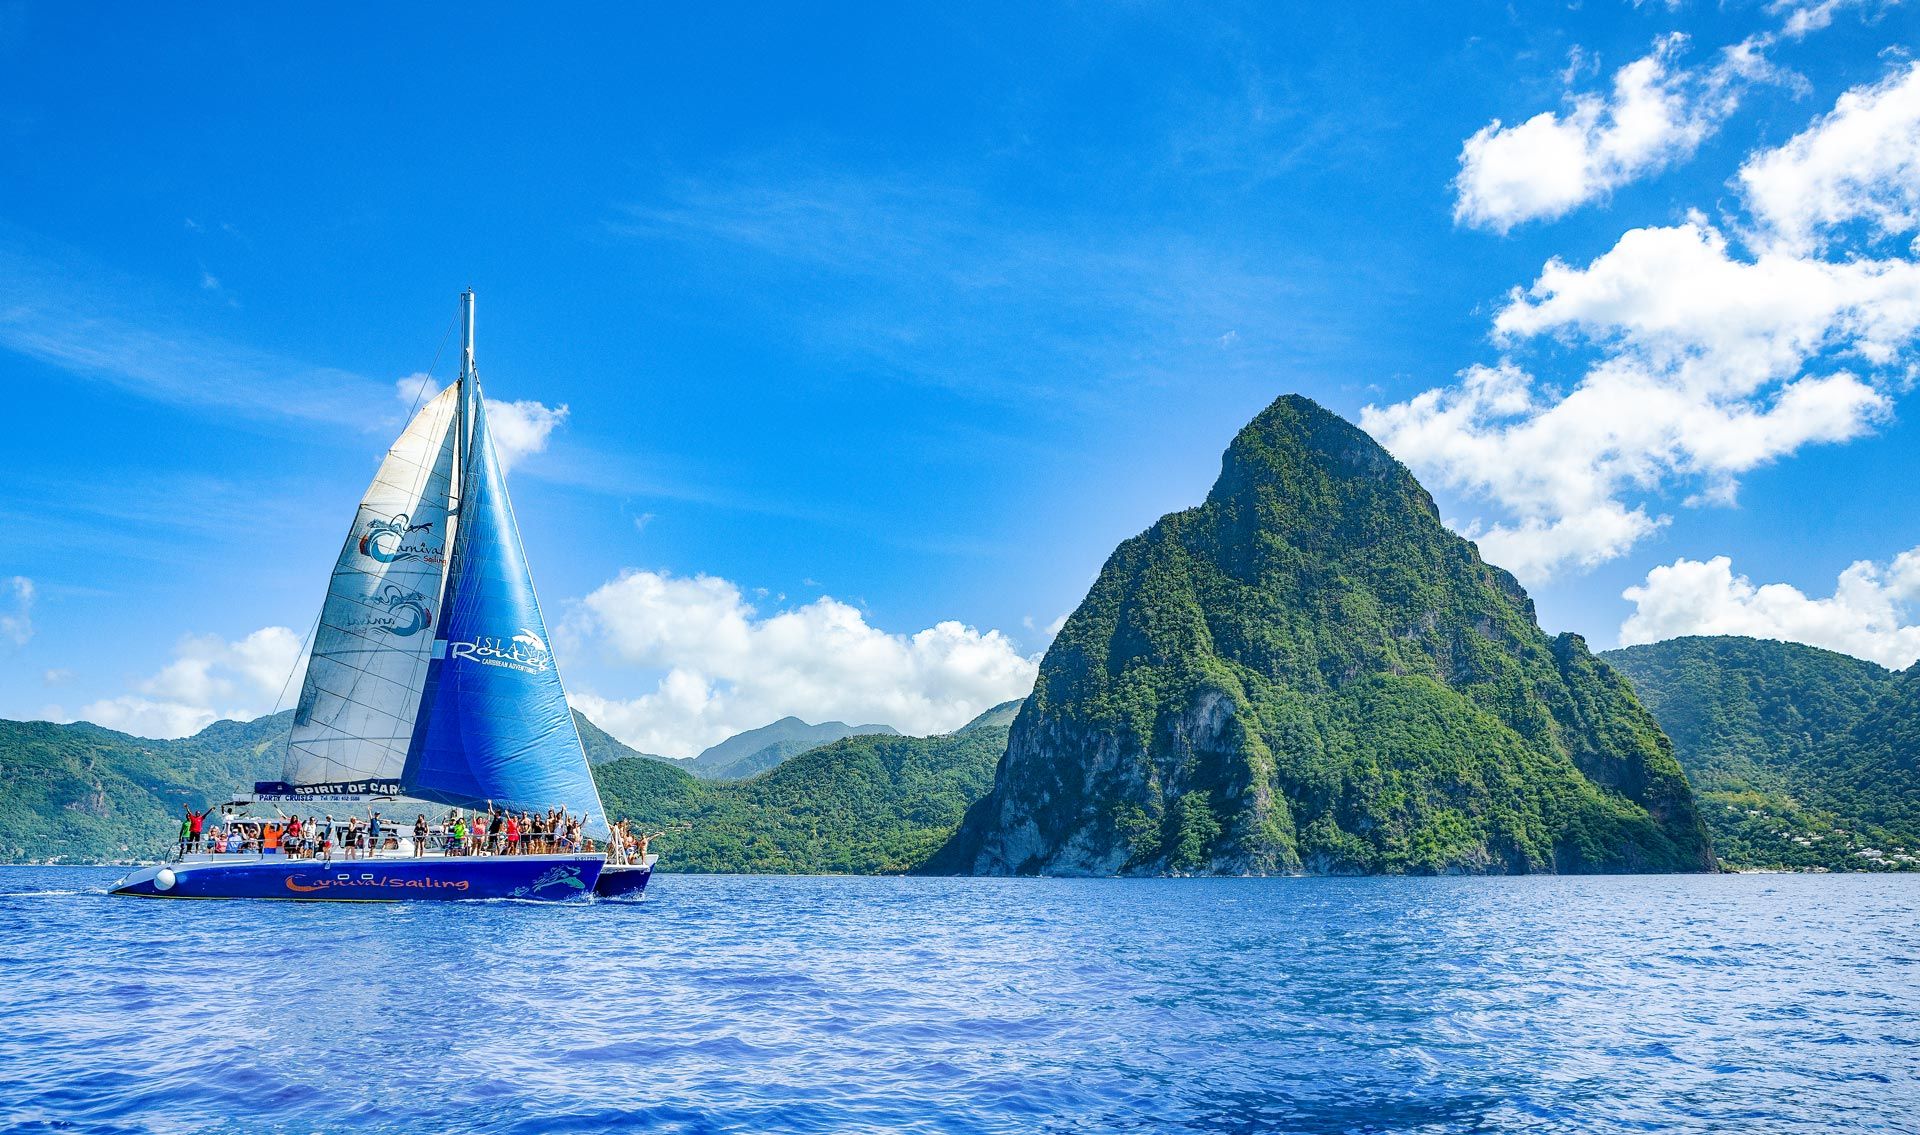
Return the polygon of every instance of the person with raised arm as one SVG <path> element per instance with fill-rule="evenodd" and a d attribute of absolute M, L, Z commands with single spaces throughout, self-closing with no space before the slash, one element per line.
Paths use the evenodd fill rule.
<path fill-rule="evenodd" d="M 187 851 L 197 851 L 201 849 L 206 818 L 210 809 L 196 812 L 183 804 L 183 812 L 186 820 L 188 841 Z"/>

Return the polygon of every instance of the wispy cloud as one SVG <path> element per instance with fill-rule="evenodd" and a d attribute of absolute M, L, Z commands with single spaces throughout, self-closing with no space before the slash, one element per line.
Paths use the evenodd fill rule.
<path fill-rule="evenodd" d="M 1781 35 L 1789 39 L 1799 39 L 1830 26 L 1841 10 L 1858 9 L 1870 18 L 1899 4 L 1902 0 L 1774 0 L 1768 6 L 1768 11 L 1783 18 Z"/>
<path fill-rule="evenodd" d="M 395 386 L 343 368 L 318 365 L 191 329 L 186 314 L 143 299 L 155 289 L 73 256 L 68 263 L 7 244 L 0 233 L 0 348 L 38 360 L 85 381 L 101 383 L 159 403 L 276 428 L 307 428 L 319 423 L 363 436 L 397 426 L 417 395 L 437 389 L 429 376 L 414 374 L 398 383 L 402 406 L 393 401 Z M 517 463 L 538 452 L 543 459 L 518 470 L 595 491 L 708 501 L 718 495 L 655 469 L 642 470 L 622 455 L 588 453 L 575 442 L 564 456 L 546 452 L 570 409 L 533 400 L 488 400 L 504 459 Z"/>
<path fill-rule="evenodd" d="M 877 174 L 783 168 L 775 175 L 748 170 L 730 178 L 686 182 L 650 201 L 630 205 L 611 225 L 631 240 L 725 251 L 694 259 L 748 265 L 770 281 L 761 301 L 823 350 L 860 359 L 872 370 L 977 397 L 1069 409 L 1096 406 L 1119 385 L 1175 384 L 1200 374 L 1266 371 L 1330 336 L 1326 328 L 1287 315 L 1300 307 L 1300 285 L 1277 265 L 1261 264 L 1252 252 L 1168 231 L 1133 231 L 1113 219 L 1086 226 L 1024 215 L 962 186 Z M 1235 351 L 1219 350 L 1228 334 Z"/>
<path fill-rule="evenodd" d="M 91 563 L 124 559 L 144 566 L 203 566 L 210 548 L 224 547 L 271 529 L 294 529 L 303 524 L 304 484 L 264 476 L 242 482 L 210 476 L 155 471 L 141 477 L 91 481 L 23 473 L 11 479 L 17 498 L 0 498 L 0 525 L 11 531 L 14 550 L 26 559 L 82 552 Z"/>
<path fill-rule="evenodd" d="M 251 419 L 330 423 L 366 429 L 368 405 L 380 404 L 379 384 L 347 370 L 311 364 L 247 347 L 187 328 L 183 320 L 140 308 L 138 298 L 145 290 L 104 272 L 84 272 L 17 249 L 0 247 L 0 346 L 70 373 L 168 404 L 241 415 Z"/>
<path fill-rule="evenodd" d="M 25 646 L 35 633 L 32 618 L 37 589 L 33 580 L 24 576 L 14 576 L 0 585 L 0 597 L 6 600 L 7 606 L 0 610 L 0 639 L 14 646 Z"/>

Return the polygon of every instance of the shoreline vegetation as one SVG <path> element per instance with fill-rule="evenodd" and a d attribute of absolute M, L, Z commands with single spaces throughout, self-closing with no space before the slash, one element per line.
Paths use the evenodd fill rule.
<path fill-rule="evenodd" d="M 631 815 L 672 829 L 657 842 L 663 874 L 794 874 L 831 876 L 904 874 L 899 850 L 938 846 L 953 834 L 966 807 L 989 789 L 1015 703 L 945 738 L 855 737 L 809 750 L 748 781 L 705 781 L 607 738 L 612 747 L 595 769 L 610 809 L 632 802 Z M 0 781 L 9 790 L 0 809 L 0 866 L 132 866 L 166 853 L 171 821 L 116 794 L 135 789 L 112 768 L 124 761 L 142 765 L 170 751 L 199 769 L 225 764 L 205 733 L 179 741 L 144 740 L 94 726 L 0 721 Z M 21 730 L 56 737 L 69 730 L 88 750 L 74 759 L 94 779 L 60 811 L 79 815 L 111 798 L 110 808 L 151 815 L 157 835 L 144 850 L 98 855 L 21 856 L 16 832 Z M 1861 860 L 1854 864 L 1729 859 L 1722 850 L 1719 870 L 1739 874 L 1868 874 L 1917 870 L 1915 864 Z M 247 781 L 279 768 L 270 735 L 281 726 L 271 717 L 244 723 L 224 721 L 208 728 L 241 747 L 253 766 L 242 778 Z M 891 818 L 907 817 L 903 833 L 849 842 L 849 854 L 816 855 L 824 841 L 839 841 L 845 829 L 892 830 Z M 1714 805 L 1715 792 L 1700 792 L 1716 847 L 1760 850 L 1765 846 L 1732 839 Z M 177 795 L 177 802 L 202 806 L 213 798 L 176 776 L 165 776 L 154 786 Z M 815 784 L 842 784 L 825 796 L 816 794 Z M 1271 872 L 1268 877 L 1304 877 L 1316 872 Z M 655 794 L 651 805 L 638 799 L 642 792 Z"/>

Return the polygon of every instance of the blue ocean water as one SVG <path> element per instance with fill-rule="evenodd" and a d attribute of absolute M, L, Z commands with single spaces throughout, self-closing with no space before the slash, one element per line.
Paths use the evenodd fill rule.
<path fill-rule="evenodd" d="M 71 868 L 0 869 L 0 1128 L 29 1131 L 292 1132 L 1056 1132 L 1913 1131 L 1920 1126 L 1920 875 L 1473 879 L 971 880 L 660 876 L 642 903 L 346 905 L 129 900 L 100 893 L 116 872 Z"/>

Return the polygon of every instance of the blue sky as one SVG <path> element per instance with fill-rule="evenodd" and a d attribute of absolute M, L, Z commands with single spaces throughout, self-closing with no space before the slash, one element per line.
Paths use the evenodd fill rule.
<path fill-rule="evenodd" d="M 1906 605 L 1920 589 L 1911 399 L 1916 134 L 1907 111 L 1915 10 L 1882 3 L 1585 3 L 1573 5 L 1185 6 L 578 7 L 540 15 L 490 6 L 136 9 L 48 3 L 0 6 L 0 385 L 10 409 L 10 458 L 0 469 L 0 716 L 89 717 L 144 733 L 179 732 L 215 714 L 265 712 L 312 619 L 352 507 L 406 411 L 394 384 L 421 371 L 448 380 L 456 294 L 478 289 L 481 374 L 525 434 L 511 480 L 529 553 L 575 699 L 641 746 L 681 753 L 786 712 L 944 729 L 1021 683 L 1114 544 L 1203 496 L 1234 431 L 1280 393 L 1301 392 L 1366 425 L 1423 476 L 1449 520 L 1527 580 L 1548 629 L 1579 629 L 1597 645 L 1710 629 L 1798 637 L 1904 666 L 1920 653 Z"/>

